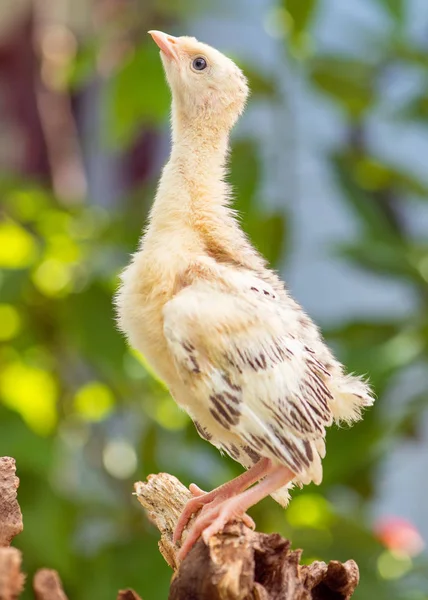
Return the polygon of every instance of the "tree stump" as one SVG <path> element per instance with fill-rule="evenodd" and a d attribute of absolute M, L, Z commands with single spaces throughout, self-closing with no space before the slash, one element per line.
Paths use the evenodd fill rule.
<path fill-rule="evenodd" d="M 169 596 L 170 600 L 349 600 L 359 582 L 359 568 L 352 559 L 343 564 L 334 560 L 328 564 L 317 561 L 309 565 L 300 565 L 301 550 L 291 550 L 289 541 L 276 534 L 269 535 L 252 531 L 241 522 L 231 523 L 219 534 L 212 537 L 207 546 L 201 539 L 197 542 L 181 564 L 176 556 L 180 548 L 172 542 L 172 536 L 175 525 L 184 506 L 192 494 L 176 478 L 168 474 L 149 475 L 147 482 L 135 483 L 135 491 L 138 499 L 161 534 L 159 549 L 166 561 L 174 570 Z"/>

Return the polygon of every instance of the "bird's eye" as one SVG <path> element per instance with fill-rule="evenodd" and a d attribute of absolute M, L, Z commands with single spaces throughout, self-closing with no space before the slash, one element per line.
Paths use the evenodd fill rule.
<path fill-rule="evenodd" d="M 208 66 L 207 63 L 206 59 L 202 57 L 197 57 L 193 60 L 192 65 L 193 69 L 197 71 L 203 71 Z"/>

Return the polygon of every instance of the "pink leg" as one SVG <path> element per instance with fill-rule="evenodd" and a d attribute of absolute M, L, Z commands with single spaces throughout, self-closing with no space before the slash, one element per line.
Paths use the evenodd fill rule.
<path fill-rule="evenodd" d="M 245 512 L 251 507 L 270 494 L 294 479 L 295 474 L 286 467 L 278 466 L 273 468 L 269 474 L 257 485 L 237 495 L 230 497 L 216 504 L 212 508 L 206 506 L 207 510 L 199 515 L 189 532 L 179 553 L 179 559 L 182 560 L 196 541 L 202 535 L 206 544 L 210 537 L 222 530 L 227 522 L 240 519 Z"/>
<path fill-rule="evenodd" d="M 187 502 L 174 530 L 173 541 L 176 542 L 181 538 L 182 533 L 191 517 L 195 512 L 205 505 L 213 502 L 230 498 L 243 491 L 267 475 L 273 467 L 270 459 L 264 458 L 259 460 L 256 464 L 244 473 L 232 480 L 222 485 L 208 493 L 205 493 L 192 483 L 189 489 L 196 496 Z M 247 516 L 249 527 L 253 521 Z"/>

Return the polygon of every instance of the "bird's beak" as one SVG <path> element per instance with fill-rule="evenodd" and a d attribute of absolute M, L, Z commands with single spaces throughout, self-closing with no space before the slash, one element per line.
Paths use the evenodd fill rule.
<path fill-rule="evenodd" d="M 176 51 L 177 38 L 160 31 L 152 30 L 148 32 L 152 37 L 155 42 L 163 53 L 169 58 L 176 60 L 178 60 L 177 49 Z"/>

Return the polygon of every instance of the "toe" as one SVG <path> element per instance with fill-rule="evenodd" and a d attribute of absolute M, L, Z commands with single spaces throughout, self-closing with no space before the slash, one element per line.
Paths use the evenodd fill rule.
<path fill-rule="evenodd" d="M 204 529 L 202 533 L 202 537 L 205 543 L 208 544 L 210 538 L 223 530 L 228 520 L 224 515 L 220 514 L 209 526 Z"/>
<path fill-rule="evenodd" d="M 205 526 L 205 521 L 199 523 L 199 519 L 197 519 L 194 524 L 188 532 L 186 537 L 178 553 L 178 558 L 181 562 L 183 560 L 190 550 L 200 537 L 203 530 Z"/>
<path fill-rule="evenodd" d="M 206 494 L 208 492 L 206 492 L 197 486 L 196 484 L 192 483 L 191 485 L 190 483 L 189 489 L 192 494 L 194 497 L 198 497 Z"/>
<path fill-rule="evenodd" d="M 202 505 L 198 497 L 196 497 L 189 500 L 186 504 L 179 518 L 174 531 L 173 536 L 173 542 L 175 543 L 180 540 L 181 536 L 189 521 L 192 516 Z"/>
<path fill-rule="evenodd" d="M 255 530 L 255 523 L 254 521 L 248 514 L 244 513 L 241 518 L 242 518 L 243 523 L 248 527 L 253 530 Z"/>

